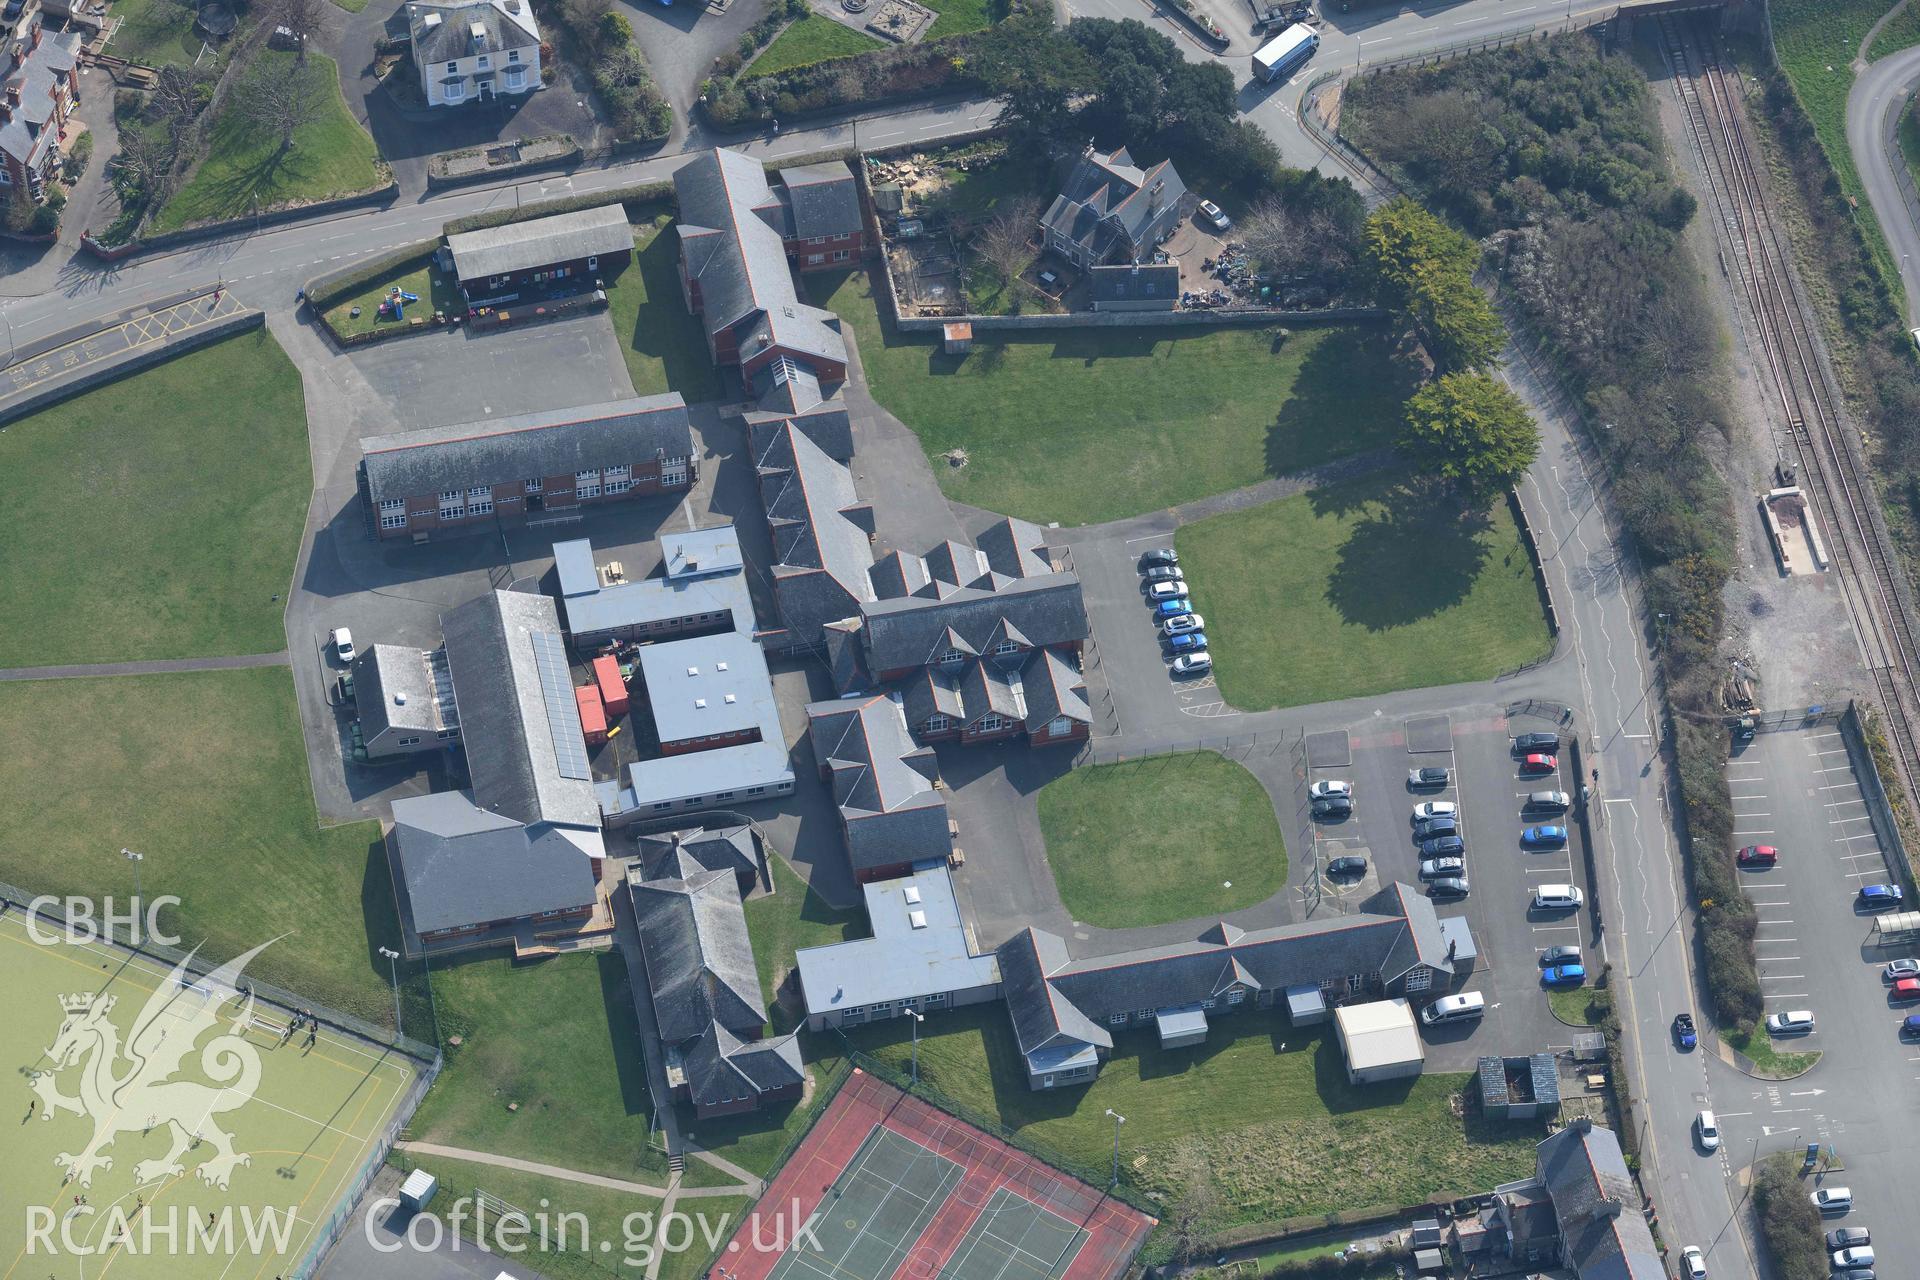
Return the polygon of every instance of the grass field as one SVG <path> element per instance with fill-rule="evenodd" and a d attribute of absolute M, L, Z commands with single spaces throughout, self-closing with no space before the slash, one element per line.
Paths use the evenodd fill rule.
<path fill-rule="evenodd" d="M 1270 798 L 1257 779 L 1241 765 L 1208 751 L 1077 769 L 1047 784 L 1038 795 L 1038 812 L 1049 864 L 1064 902 L 1076 921 L 1106 928 L 1127 928 L 1223 914 L 1264 901 L 1286 885 L 1287 854 Z"/>
<path fill-rule="evenodd" d="M 677 237 L 666 232 L 668 219 L 661 215 L 637 230 L 634 262 L 609 282 L 609 312 L 637 396 L 679 391 L 689 404 L 719 399 L 721 382 L 709 355 L 699 321 L 689 314 L 682 299 L 677 272 Z"/>
<path fill-rule="evenodd" d="M 925 0 L 927 7 L 933 9 L 939 16 L 924 38 L 933 39 L 983 29 L 1004 17 L 1007 10 L 1006 0 Z"/>
<path fill-rule="evenodd" d="M 1750 1033 L 1724 1027 L 1718 1032 L 1725 1043 L 1748 1059 L 1762 1078 L 1785 1079 L 1800 1075 L 1811 1069 L 1822 1058 L 1822 1051 L 1791 1052 L 1779 1049 L 1763 1027 L 1757 1027 Z"/>
<path fill-rule="evenodd" d="M 1597 1025 L 1590 1011 L 1593 996 L 1589 989 L 1583 988 L 1551 988 L 1546 991 L 1549 1004 L 1557 1018 L 1564 1023 L 1575 1026 Z"/>
<path fill-rule="evenodd" d="M 258 330 L 175 359 L 12 423 L 0 440 L 0 464 L 14 489 L 0 509 L 0 663 L 8 667 L 278 651 L 286 645 L 282 603 L 293 569 L 311 483 L 302 388 L 297 371 L 266 330 Z"/>
<path fill-rule="evenodd" d="M 154 217 L 153 231 L 169 231 L 202 221 L 240 217 L 261 210 L 314 202 L 373 189 L 381 182 L 373 139 L 352 117 L 341 94 L 335 61 L 317 52 L 309 52 L 305 67 L 296 72 L 293 53 L 262 49 L 248 74 L 312 76 L 316 86 L 314 108 L 294 132 L 290 146 L 282 150 L 278 133 L 250 114 L 238 100 L 230 100 L 210 129 L 208 149 L 185 184 Z"/>
<path fill-rule="evenodd" d="M 1106 330 L 992 339 L 981 335 L 966 356 L 944 356 L 936 340 L 883 329 L 866 273 L 823 277 L 815 294 L 851 324 L 873 395 L 918 434 L 948 495 L 969 504 L 1042 522 L 1083 523 L 1105 521 L 1174 505 L 1389 443 L 1397 433 L 1409 385 L 1382 335 L 1371 329 L 1316 329 L 1297 332 L 1282 344 L 1266 330 Z M 954 469 L 942 455 L 954 447 L 966 450 L 968 465 Z"/>
<path fill-rule="evenodd" d="M 763 994 L 772 1013 L 775 1033 L 786 1033 L 797 1020 L 776 1005 L 780 988 L 794 968 L 795 953 L 801 948 L 824 945 L 870 935 L 863 909 L 837 909 L 813 892 L 779 854 L 768 851 L 776 892 L 746 901 L 744 909 Z M 800 1008 L 797 998 L 792 1007 Z"/>
<path fill-rule="evenodd" d="M 1178 530 L 1176 542 L 1197 610 L 1205 616 L 1220 696 L 1237 709 L 1255 710 L 1485 679 L 1546 654 L 1551 644 L 1526 552 L 1505 503 L 1497 503 L 1482 520 L 1464 520 L 1442 500 L 1411 490 L 1397 477 L 1374 477 L 1195 522 Z"/>
<path fill-rule="evenodd" d="M 443 1037 L 462 1036 L 463 1045 L 448 1052 L 446 1066 L 412 1123 L 414 1139 L 537 1161 L 570 1169 L 656 1185 L 664 1184 L 667 1157 L 649 1142 L 651 1108 L 625 964 L 615 951 L 555 957 L 531 964 L 516 964 L 503 956 L 477 956 L 434 970 L 433 986 Z"/>
<path fill-rule="evenodd" d="M 0 774 L 0 812 L 23 816 L 0 852 L 0 879 L 41 894 L 130 897 L 137 870 L 118 853 L 123 847 L 141 851 L 140 886 L 148 896 L 176 895 L 183 901 L 164 915 L 169 928 L 206 955 L 225 960 L 273 937 L 283 939 L 254 963 L 253 976 L 386 1026 L 393 1019 L 388 967 L 375 948 L 397 945 L 397 922 L 378 824 L 367 822 L 320 830 L 312 798 L 291 676 L 284 667 L 154 676 L 0 683 L 0 741 L 6 742 L 9 764 Z M 30 813 L 32 838 L 20 837 Z"/>
<path fill-rule="evenodd" d="M 327 310 L 326 319 L 337 332 L 346 335 L 405 327 L 405 322 L 417 317 L 431 318 L 437 310 L 458 316 L 465 308 L 454 279 L 432 266 L 432 255 L 425 255 L 398 267 L 391 273 L 356 294 L 347 297 Z M 394 285 L 420 298 L 419 302 L 405 305 L 405 319 L 380 314 L 379 305 Z M 357 319 L 352 313 L 357 306 L 361 310 Z"/>
<path fill-rule="evenodd" d="M 173 0 L 113 0 L 108 16 L 120 18 L 122 25 L 115 33 L 107 49 L 110 54 L 153 66 L 193 64 L 204 42 L 194 30 L 195 7 L 177 3 Z"/>
<path fill-rule="evenodd" d="M 754 60 L 744 73 L 746 79 L 771 75 L 794 68 L 856 55 L 882 47 L 883 41 L 818 14 L 807 14 L 785 28 Z"/>
<path fill-rule="evenodd" d="M 920 1038 L 921 1076 L 957 1101 L 974 1107 L 1085 1168 L 1106 1169 L 1114 1130 L 1104 1113 L 1110 1108 L 1127 1117 L 1120 1136 L 1120 1176 L 1136 1190 L 1164 1198 L 1170 1215 L 1189 1198 L 1203 1235 L 1245 1223 L 1344 1209 L 1415 1204 L 1439 1192 L 1473 1192 L 1531 1172 L 1538 1126 L 1487 1122 L 1474 1110 L 1463 1123 L 1451 1110 L 1470 1075 L 1430 1073 L 1416 1080 L 1361 1087 L 1350 1086 L 1330 1028 L 1294 1029 L 1282 1016 L 1251 1011 L 1216 1021 L 1205 1045 L 1161 1051 L 1151 1032 L 1121 1033 L 1098 1079 L 1090 1087 L 1048 1092 L 1028 1091 L 1004 1008 L 996 1004 L 954 1010 L 928 1019 Z M 909 1053 L 908 1028 L 891 1020 L 855 1032 L 855 1043 L 904 1071 Z"/>
<path fill-rule="evenodd" d="M 167 969 L 117 950 L 86 943 L 45 945 L 32 939 L 17 911 L 0 916 L 0 1017 L 7 1027 L 16 1072 L 51 1071 L 50 1087 L 79 1106 L 76 1113 L 41 1102 L 29 1121 L 27 1081 L 17 1081 L 11 1104 L 22 1118 L 8 1121 L 7 1159 L 0 1162 L 0 1198 L 11 1210 L 0 1217 L 0 1275 L 101 1275 L 172 1280 L 252 1280 L 293 1271 L 396 1111 L 418 1064 L 397 1054 L 325 1031 L 311 1049 L 262 1029 L 235 1038 L 227 1034 L 238 1006 L 211 1007 L 171 986 Z M 72 1232 L 95 1256 L 53 1256 L 38 1241 L 29 1255 L 28 1216 L 38 1205 L 55 1220 L 73 1212 Z M 99 1149 L 112 1165 L 65 1184 L 56 1154 L 80 1155 L 101 1122 L 111 1122 L 112 1140 Z M 230 1246 L 188 1257 L 187 1228 L 231 1209 L 235 1220 Z M 174 1219 L 180 1232 L 172 1249 L 161 1235 L 107 1252 L 117 1234 L 115 1211 L 161 1228 Z M 102 992 L 113 1000 L 103 1013 L 64 1020 L 63 995 Z M 135 1083 L 136 1063 L 150 1053 L 157 1069 L 156 1091 Z M 274 1216 L 251 1248 L 245 1240 L 246 1214 Z M 224 1190 L 214 1175 L 226 1162 L 221 1133 L 237 1157 Z M 183 1054 L 170 1068 L 158 1037 L 164 1033 Z M 46 1054 L 58 1041 L 74 1047 L 63 1065 Z M 177 1169 L 166 1163 L 179 1120 Z M 88 1083 L 102 1069 L 119 1085 Z"/>

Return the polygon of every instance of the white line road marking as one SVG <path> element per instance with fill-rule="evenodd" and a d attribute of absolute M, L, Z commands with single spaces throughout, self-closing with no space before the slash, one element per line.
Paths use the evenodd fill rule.
<path fill-rule="evenodd" d="M 1802 974 L 1768 975 L 1762 974 L 1760 980 L 1765 981 L 1794 980 L 1804 979 L 1806 975 Z"/>

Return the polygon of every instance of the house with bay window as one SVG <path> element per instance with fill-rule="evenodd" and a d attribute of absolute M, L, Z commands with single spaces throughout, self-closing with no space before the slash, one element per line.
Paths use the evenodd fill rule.
<path fill-rule="evenodd" d="M 78 64 L 84 32 L 78 31 L 50 34 L 37 22 L 19 27 L 20 35 L 0 45 L 0 209 L 14 199 L 40 204 L 48 198 L 49 183 L 60 177 L 62 170 L 61 140 L 69 117 L 79 102 Z"/>
<path fill-rule="evenodd" d="M 526 95 L 542 87 L 540 31 L 529 0 L 483 0 L 477 3 L 438 3 L 422 0 L 407 5 L 411 48 L 424 99 L 429 106 L 439 107 L 489 101 L 499 95 Z"/>

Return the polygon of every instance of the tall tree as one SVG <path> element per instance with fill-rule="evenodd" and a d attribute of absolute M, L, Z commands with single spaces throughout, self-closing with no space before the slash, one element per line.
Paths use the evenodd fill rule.
<path fill-rule="evenodd" d="M 267 64 L 256 64 L 236 88 L 237 103 L 256 125 L 277 135 L 279 150 L 283 153 L 291 148 L 295 129 L 309 118 L 317 100 L 317 83 L 313 74 L 318 64 L 281 71 Z"/>
<path fill-rule="evenodd" d="M 319 35 L 327 0 L 278 0 L 270 15 L 277 25 L 285 27 L 292 35 L 297 66 L 305 64 L 309 41 Z"/>
<path fill-rule="evenodd" d="M 1011 286 L 1037 254 L 1033 243 L 1040 210 L 1038 197 L 1022 196 L 1011 201 L 996 214 L 973 240 L 973 249 L 992 269 L 1004 286 Z"/>
<path fill-rule="evenodd" d="M 1472 282 L 1479 255 L 1477 244 L 1413 201 L 1401 196 L 1379 208 L 1369 219 L 1365 231 L 1365 262 L 1382 304 L 1399 313 L 1415 328 L 1440 371 L 1483 369 L 1496 363 L 1505 339 L 1504 327 L 1484 293 Z"/>
<path fill-rule="evenodd" d="M 1050 13 L 1036 11 L 1009 18 L 990 29 L 977 56 L 978 71 L 989 92 L 1004 103 L 1000 121 L 1019 143 L 1042 151 L 1056 145 L 1071 131 L 1073 99 L 1092 91 L 1099 81 L 1085 53 L 1054 27 Z"/>
<path fill-rule="evenodd" d="M 1426 471 L 1454 483 L 1478 504 L 1515 483 L 1538 456 L 1540 434 L 1525 406 L 1511 390 L 1484 372 L 1464 372 L 1445 375 L 1416 393 L 1409 402 L 1400 446 Z"/>

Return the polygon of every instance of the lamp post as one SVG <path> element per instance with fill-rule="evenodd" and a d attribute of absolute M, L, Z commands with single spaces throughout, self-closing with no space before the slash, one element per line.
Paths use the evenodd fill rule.
<path fill-rule="evenodd" d="M 390 960 L 390 974 L 393 991 L 397 1034 L 403 1034 L 400 1001 L 397 982 L 397 961 L 399 957 L 399 951 L 381 945 L 378 949 L 379 954 Z"/>
<path fill-rule="evenodd" d="M 911 1080 L 914 1085 L 918 1084 L 917 1063 L 918 1031 L 919 1026 L 924 1020 L 923 1014 L 909 1009 L 908 1014 L 911 1019 L 912 1043 L 912 1059 Z"/>
<path fill-rule="evenodd" d="M 143 854 L 124 847 L 120 851 L 123 858 L 132 863 L 136 882 L 135 900 L 137 905 L 141 897 L 141 884 L 140 865 L 144 860 Z"/>
<path fill-rule="evenodd" d="M 1126 1117 L 1108 1107 L 1105 1114 L 1114 1120 L 1114 1136 L 1111 1186 L 1117 1187 L 1119 1179 L 1119 1152 L 1120 1128 L 1125 1122 Z"/>

